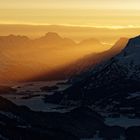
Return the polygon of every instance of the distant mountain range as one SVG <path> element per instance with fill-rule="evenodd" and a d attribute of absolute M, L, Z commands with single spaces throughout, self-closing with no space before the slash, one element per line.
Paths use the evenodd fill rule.
<path fill-rule="evenodd" d="M 83 41 L 79 43 L 76 43 L 72 40 L 68 38 L 63 38 L 56 33 L 50 32 L 45 35 L 45 36 L 35 39 L 31 39 L 25 36 L 17 36 L 13 35 L 5 36 L 0 36 L 0 50 L 1 48 L 0 57 L 0 67 L 1 65 L 0 74 L 0 81 L 21 81 L 40 76 L 40 74 L 49 73 L 52 71 L 55 71 L 55 69 L 62 68 L 64 65 L 69 64 L 92 52 L 101 51 L 101 50 L 105 50 L 110 47 L 109 45 L 105 45 L 99 42 L 98 40 L 94 39 L 88 39 Z M 49 79 L 58 79 L 58 77 L 53 76 L 49 76 L 48 80 Z M 65 77 L 60 77 L 61 80 Z"/>
<path fill-rule="evenodd" d="M 53 70 L 48 73 L 44 74 L 44 73 L 37 77 L 33 77 L 31 80 L 35 81 L 44 80 L 56 80 L 72 78 L 79 75 L 80 77 L 80 75 L 88 70 L 93 69 L 96 65 L 101 63 L 102 62 L 107 60 L 119 53 L 124 49 L 128 42 L 128 39 L 126 38 L 120 38 L 115 44 L 112 48 L 106 51 L 104 51 L 100 53 L 92 53 L 88 55 L 84 56 L 84 57 L 77 60 L 76 61 L 69 64 L 61 67 L 58 69 Z M 82 45 L 86 47 L 92 43 L 93 45 L 95 42 L 95 46 L 98 47 L 102 47 L 102 46 L 99 41 L 98 41 L 94 39 L 88 39 L 90 40 L 85 40 L 80 43 L 79 45 Z M 80 50 L 80 46 L 79 47 Z"/>
<path fill-rule="evenodd" d="M 31 39 L 25 36 L 15 35 L 4 36 L 0 36 L 0 46 L 1 48 L 5 48 L 5 49 L 9 47 L 34 47 L 34 46 L 38 47 L 42 46 L 40 47 L 51 47 L 51 49 L 54 47 L 56 47 L 60 49 L 60 47 L 63 47 L 63 45 L 68 46 L 72 46 L 77 44 L 72 40 L 67 38 L 63 38 L 58 35 L 57 33 L 50 32 L 49 31 L 46 35 L 36 39 Z"/>
<path fill-rule="evenodd" d="M 12 35 L 12 34 L 8 36 L 0 36 L 0 46 L 1 48 L 5 48 L 5 49 L 9 47 L 24 46 L 25 46 L 25 44 L 31 47 L 34 45 L 36 46 L 49 47 L 58 47 L 56 48 L 60 49 L 60 47 L 64 47 L 64 44 L 66 48 L 68 46 L 72 46 L 76 45 L 80 47 L 83 46 L 88 48 L 88 46 L 93 47 L 92 49 L 94 50 L 96 48 L 92 45 L 100 45 L 99 48 L 100 46 L 105 47 L 105 45 L 101 43 L 101 42 L 94 38 L 92 38 L 86 39 L 78 43 L 75 43 L 72 39 L 66 38 L 61 37 L 60 35 L 54 32 L 49 32 L 45 34 L 46 35 L 39 38 L 33 39 L 31 39 L 26 36 L 16 35 Z M 104 49 L 103 47 L 102 49 Z"/>

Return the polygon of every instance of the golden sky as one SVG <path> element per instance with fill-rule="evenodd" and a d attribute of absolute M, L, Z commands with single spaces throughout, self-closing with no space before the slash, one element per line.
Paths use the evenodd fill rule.
<path fill-rule="evenodd" d="M 96 26 L 111 27 L 115 28 L 130 27 L 138 27 L 140 24 L 140 10 L 139 6 L 140 4 L 140 0 L 0 0 L 0 24 L 40 24 L 58 25 L 85 26 Z"/>
<path fill-rule="evenodd" d="M 139 9 L 139 7 L 140 1 L 138 0 L 1 0 L 0 3 L 0 7 L 3 8 L 85 8 L 89 9 L 94 8 L 115 9 Z"/>

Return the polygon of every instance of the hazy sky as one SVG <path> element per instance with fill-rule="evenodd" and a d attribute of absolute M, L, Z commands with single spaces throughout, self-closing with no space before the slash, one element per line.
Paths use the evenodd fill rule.
<path fill-rule="evenodd" d="M 117 27 L 126 26 L 126 27 L 139 26 L 140 24 L 140 7 L 139 9 L 140 4 L 140 0 L 0 0 L 0 23 L 17 24 L 61 24 L 65 25 L 96 26 L 119 26 Z"/>
<path fill-rule="evenodd" d="M 139 9 L 140 1 L 138 0 L 0 0 L 0 7 L 3 8 L 53 8 L 51 7 L 56 8 L 104 8 L 108 9 L 112 8 L 121 9 Z"/>

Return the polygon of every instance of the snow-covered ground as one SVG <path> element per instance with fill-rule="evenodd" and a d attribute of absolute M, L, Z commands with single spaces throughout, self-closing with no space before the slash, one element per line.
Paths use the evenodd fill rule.
<path fill-rule="evenodd" d="M 133 118 L 133 119 L 123 116 L 121 116 L 117 118 L 111 118 L 109 117 L 105 118 L 105 123 L 110 126 L 119 126 L 127 128 L 133 126 L 140 126 L 140 119 L 138 118 Z"/>
<path fill-rule="evenodd" d="M 49 82 L 34 82 L 22 83 L 14 85 L 14 86 L 12 87 L 17 89 L 17 93 L 15 94 L 10 95 L 12 94 L 1 95 L 4 97 L 10 100 L 16 104 L 19 105 L 24 105 L 35 111 L 41 111 L 45 112 L 50 111 L 48 112 L 52 111 L 65 112 L 69 110 L 62 109 L 62 106 L 48 103 L 44 102 L 45 95 L 48 95 L 53 94 L 53 90 L 52 92 L 45 92 L 40 89 L 41 88 L 45 86 L 55 86 L 55 85 L 59 87 L 59 89 L 57 91 L 63 90 L 69 87 L 71 85 L 61 84 L 56 84 L 59 83 L 63 83 L 67 81 L 53 81 Z"/>
<path fill-rule="evenodd" d="M 139 98 L 140 98 L 140 92 L 136 92 L 134 93 L 130 93 L 128 97 L 126 99 Z"/>
<path fill-rule="evenodd" d="M 59 83 L 63 83 L 67 81 L 62 80 L 64 81 L 53 81 L 47 82 L 43 81 L 39 82 L 32 82 L 20 83 L 13 86 L 13 88 L 16 88 L 18 92 L 18 93 L 29 92 L 33 92 L 38 93 L 36 92 L 42 93 L 41 89 L 40 88 L 47 86 L 54 86 L 56 85 L 60 88 L 57 90 L 62 90 L 68 87 L 69 87 L 69 85 L 61 84 L 56 84 Z"/>
<path fill-rule="evenodd" d="M 62 112 L 60 113 L 66 112 L 69 110 L 67 109 L 63 109 L 63 106 L 54 104 L 46 103 L 45 103 L 43 99 L 45 97 L 41 96 L 36 96 L 38 97 L 35 97 L 27 99 L 17 98 L 18 97 L 14 98 L 9 98 L 9 97 L 7 98 L 16 104 L 19 105 L 24 105 L 30 108 L 31 110 L 36 111 L 51 112 Z"/>

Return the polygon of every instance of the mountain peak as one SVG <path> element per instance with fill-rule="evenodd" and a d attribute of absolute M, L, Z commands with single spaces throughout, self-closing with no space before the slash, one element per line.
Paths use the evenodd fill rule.
<path fill-rule="evenodd" d="M 126 49 L 129 49 L 140 48 L 140 35 L 138 36 L 137 36 L 133 38 L 130 39 L 127 45 Z"/>
<path fill-rule="evenodd" d="M 7 36 L 0 36 L 0 40 L 5 42 L 5 43 L 13 41 L 12 42 L 20 43 L 18 42 L 22 43 L 20 42 L 25 42 L 30 40 L 27 36 L 15 35 L 11 34 Z"/>
<path fill-rule="evenodd" d="M 134 40 L 139 39 L 140 41 L 140 35 L 137 36 L 131 39 L 136 39 Z"/>
<path fill-rule="evenodd" d="M 132 69 L 132 65 L 131 67 L 132 64 L 139 67 L 140 65 L 140 60 L 139 62 L 140 58 L 140 36 L 135 37 L 130 39 L 129 40 L 126 46 L 120 54 L 119 54 L 114 58 L 118 58 L 116 59 L 120 61 L 118 62 L 122 64 L 122 65 L 126 65 L 126 67 L 130 66 L 129 69 Z M 134 71 L 136 71 L 135 69 L 134 67 Z"/>
<path fill-rule="evenodd" d="M 112 49 L 118 50 L 122 51 L 121 50 L 125 48 L 129 40 L 128 38 L 122 37 L 113 45 Z"/>
<path fill-rule="evenodd" d="M 95 44 L 93 45 L 98 44 L 98 45 L 101 44 L 100 41 L 94 38 L 90 38 L 85 40 L 84 40 L 79 43 L 81 45 L 88 45 Z"/>
<path fill-rule="evenodd" d="M 47 34 L 46 32 L 45 38 L 52 39 L 62 39 L 57 33 L 53 32 L 48 32 Z"/>

